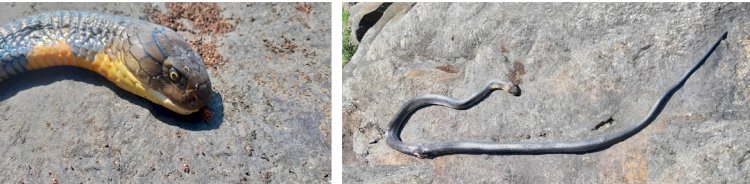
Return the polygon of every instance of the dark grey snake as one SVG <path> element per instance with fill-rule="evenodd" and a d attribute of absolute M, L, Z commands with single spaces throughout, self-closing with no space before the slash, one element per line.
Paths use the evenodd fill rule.
<path fill-rule="evenodd" d="M 403 153 L 422 158 L 427 158 L 451 154 L 548 154 L 585 153 L 605 149 L 634 135 L 646 127 L 657 118 L 670 99 L 685 83 L 690 76 L 705 63 L 708 58 L 718 47 L 722 40 L 726 39 L 728 32 L 725 32 L 708 51 L 699 62 L 698 62 L 661 96 L 644 119 L 638 124 L 623 131 L 598 137 L 576 141 L 538 142 L 500 143 L 489 141 L 468 141 L 442 142 L 414 145 L 406 144 L 401 140 L 400 135 L 406 123 L 415 112 L 423 108 L 434 105 L 443 106 L 459 110 L 468 109 L 476 105 L 496 90 L 503 90 L 515 96 L 519 96 L 521 92 L 518 86 L 501 80 L 493 80 L 484 89 L 465 100 L 459 100 L 445 96 L 437 95 L 422 95 L 408 101 L 400 110 L 390 122 L 389 129 L 385 134 L 386 142 L 390 147 Z"/>

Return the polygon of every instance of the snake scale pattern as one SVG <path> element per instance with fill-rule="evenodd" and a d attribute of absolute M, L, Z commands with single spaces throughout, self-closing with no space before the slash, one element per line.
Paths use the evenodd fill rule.
<path fill-rule="evenodd" d="M 180 114 L 193 114 L 210 101 L 211 85 L 203 60 L 190 46 L 187 42 L 171 29 L 144 21 L 125 17 L 73 11 L 58 11 L 22 18 L 0 28 L 0 82 L 26 71 L 56 66 L 71 66 L 83 68 L 100 74 L 119 87 Z"/>

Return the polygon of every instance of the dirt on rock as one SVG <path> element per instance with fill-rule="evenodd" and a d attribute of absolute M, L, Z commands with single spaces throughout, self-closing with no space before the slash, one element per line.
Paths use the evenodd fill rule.
<path fill-rule="evenodd" d="M 170 2 L 166 4 L 167 13 L 162 12 L 158 7 L 153 4 L 147 4 L 143 11 L 148 15 L 149 20 L 157 24 L 163 25 L 177 31 L 188 31 L 192 30 L 182 23 L 181 19 L 191 20 L 193 29 L 196 29 L 203 33 L 210 34 L 221 34 L 236 30 L 236 22 L 231 18 L 227 18 L 223 17 L 222 13 L 224 10 L 216 3 L 197 2 L 195 3 L 176 3 Z"/>

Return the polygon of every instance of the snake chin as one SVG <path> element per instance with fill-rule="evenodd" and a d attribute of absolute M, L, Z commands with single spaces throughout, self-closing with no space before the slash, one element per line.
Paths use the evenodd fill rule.
<path fill-rule="evenodd" d="M 187 109 L 174 103 L 169 99 L 165 97 L 161 105 L 179 114 L 184 115 L 189 115 L 194 113 L 198 111 L 200 109 Z"/>

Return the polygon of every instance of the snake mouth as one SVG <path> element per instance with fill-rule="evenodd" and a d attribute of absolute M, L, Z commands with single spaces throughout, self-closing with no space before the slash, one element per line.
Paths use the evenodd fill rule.
<path fill-rule="evenodd" d="M 198 111 L 201 108 L 190 110 L 191 109 L 186 109 L 176 105 L 170 100 L 169 99 L 165 99 L 162 105 L 167 108 L 179 114 L 184 115 L 189 115 L 194 113 Z"/>
<path fill-rule="evenodd" d="M 170 99 L 168 97 L 157 91 L 152 89 L 148 89 L 149 91 L 149 96 L 146 97 L 151 101 L 159 104 L 176 113 L 183 115 L 189 115 L 194 113 L 198 111 L 202 106 L 192 109 L 185 108 L 175 103 Z"/>

